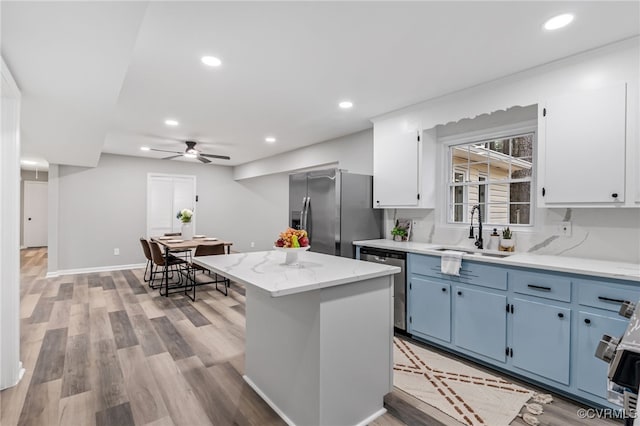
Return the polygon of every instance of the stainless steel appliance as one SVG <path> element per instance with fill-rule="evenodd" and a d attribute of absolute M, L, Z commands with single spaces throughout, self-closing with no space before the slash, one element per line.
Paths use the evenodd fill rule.
<path fill-rule="evenodd" d="M 376 239 L 381 237 L 383 232 L 382 210 L 372 209 L 372 176 L 354 174 L 334 169 L 329 169 L 290 175 L 289 201 L 290 209 L 289 223 L 292 228 L 308 230 L 311 251 L 354 258 L 355 249 L 351 243 L 355 240 Z"/>
<path fill-rule="evenodd" d="M 405 271 L 406 259 L 406 253 L 382 249 L 363 247 L 360 250 L 360 259 L 366 261 L 374 262 L 393 266 L 397 266 L 401 268 L 401 272 L 394 275 L 394 327 L 402 332 L 406 332 L 406 275 Z"/>

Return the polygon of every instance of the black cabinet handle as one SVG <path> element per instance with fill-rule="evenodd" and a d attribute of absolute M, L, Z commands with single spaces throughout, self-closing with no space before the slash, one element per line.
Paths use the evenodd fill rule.
<path fill-rule="evenodd" d="M 542 196 L 544 197 L 546 193 L 546 191 L 544 187 L 542 189 Z"/>
<path fill-rule="evenodd" d="M 625 300 L 617 299 L 610 298 L 602 296 L 599 296 L 598 299 L 606 302 L 615 303 L 620 303 L 620 304 L 625 302 Z"/>
<path fill-rule="evenodd" d="M 614 198 L 617 198 L 618 197 L 618 193 L 613 193 L 610 195 Z"/>
<path fill-rule="evenodd" d="M 591 321 L 589 318 L 585 318 L 587 319 L 584 319 L 584 323 L 588 325 L 589 323 L 590 325 Z"/>
<path fill-rule="evenodd" d="M 560 319 L 564 318 L 564 314 L 563 313 L 559 313 L 557 314 L 558 318 L 562 318 Z"/>
<path fill-rule="evenodd" d="M 442 290 L 442 292 L 446 292 L 448 290 L 444 287 L 440 290 Z"/>
<path fill-rule="evenodd" d="M 550 287 L 528 284 L 527 287 L 535 290 L 544 291 L 550 292 L 552 290 Z"/>
<path fill-rule="evenodd" d="M 381 202 L 378 200 L 375 202 L 378 204 Z"/>
<path fill-rule="evenodd" d="M 457 294 L 457 295 L 461 296 L 462 295 L 462 291 L 458 291 Z"/>
<path fill-rule="evenodd" d="M 30 217 L 29 216 L 28 221 L 31 221 L 33 219 Z"/>

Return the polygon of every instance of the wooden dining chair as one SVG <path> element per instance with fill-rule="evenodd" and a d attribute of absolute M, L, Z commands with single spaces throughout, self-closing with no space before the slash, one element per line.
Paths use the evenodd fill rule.
<path fill-rule="evenodd" d="M 169 285 L 169 270 L 171 270 L 177 274 L 181 283 L 182 280 L 182 275 L 180 274 L 178 269 L 179 265 L 187 265 L 187 262 L 183 259 L 170 255 L 165 258 L 162 253 L 162 251 L 157 243 L 151 241 L 149 244 L 152 260 L 156 268 L 162 268 L 162 278 L 159 286 L 154 286 L 155 279 L 152 275 L 152 279 L 149 286 L 154 289 L 159 288 L 160 290 L 160 294 L 164 296 L 168 295 Z M 162 293 L 162 288 L 163 282 L 165 287 L 165 294 Z"/>
<path fill-rule="evenodd" d="M 230 280 L 225 277 L 219 277 L 217 273 L 213 273 L 213 281 L 197 282 L 196 278 L 196 274 L 198 271 L 205 272 L 211 277 L 212 272 L 206 268 L 191 261 L 189 264 L 190 271 L 194 274 L 191 279 L 193 284 L 193 296 L 188 296 L 195 301 L 195 296 L 196 286 L 214 283 L 217 291 L 219 291 L 226 296 L 228 296 L 228 288 L 230 285 Z M 226 252 L 224 244 L 218 244 L 214 245 L 198 245 L 195 250 L 193 257 L 216 255 L 224 255 Z M 224 292 L 219 288 L 217 284 L 223 284 Z M 187 294 L 187 290 L 185 290 L 185 294 Z"/>

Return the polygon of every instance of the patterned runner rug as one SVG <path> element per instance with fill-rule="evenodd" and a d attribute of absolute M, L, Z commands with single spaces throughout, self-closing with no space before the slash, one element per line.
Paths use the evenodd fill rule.
<path fill-rule="evenodd" d="M 535 392 L 493 375 L 479 370 L 457 361 L 413 344 L 394 336 L 394 386 L 438 409 L 466 425 L 507 426 L 518 414 L 526 402 L 533 396 Z"/>

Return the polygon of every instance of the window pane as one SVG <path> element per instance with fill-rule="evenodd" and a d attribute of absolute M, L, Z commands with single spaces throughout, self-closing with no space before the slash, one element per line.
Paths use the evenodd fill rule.
<path fill-rule="evenodd" d="M 500 139 L 487 143 L 487 148 L 491 151 L 507 155 L 509 155 L 509 150 L 510 148 L 509 143 L 510 139 Z"/>
<path fill-rule="evenodd" d="M 515 158 L 532 158 L 533 154 L 533 134 L 530 134 L 522 136 L 516 137 L 511 139 L 511 156 Z"/>
<path fill-rule="evenodd" d="M 491 158 L 489 166 L 489 180 L 493 181 L 506 180 L 509 178 L 509 162 L 504 160 L 495 158 Z"/>
<path fill-rule="evenodd" d="M 510 224 L 530 224 L 530 204 L 511 204 L 510 207 Z"/>
<path fill-rule="evenodd" d="M 452 156 L 453 164 L 458 164 L 467 163 L 468 159 L 468 147 L 466 146 L 456 146 L 458 147 L 453 147 L 452 152 Z"/>
<path fill-rule="evenodd" d="M 464 206 L 461 204 L 455 204 L 453 207 L 453 221 L 456 222 L 460 223 L 464 222 L 464 215 L 463 211 Z"/>
<path fill-rule="evenodd" d="M 469 164 L 469 169 L 468 182 L 478 182 L 481 180 L 486 180 L 489 174 L 489 169 L 487 161 L 482 163 L 473 163 Z"/>
<path fill-rule="evenodd" d="M 511 179 L 530 178 L 532 175 L 532 165 L 530 159 L 526 160 L 522 159 L 514 159 L 512 166 Z"/>
<path fill-rule="evenodd" d="M 508 203 L 502 203 L 498 204 L 488 204 L 488 215 L 485 220 L 484 216 L 483 219 L 486 223 L 488 223 L 499 225 L 508 223 Z"/>
<path fill-rule="evenodd" d="M 510 202 L 522 202 L 529 203 L 531 199 L 531 186 L 530 182 L 522 182 L 518 183 L 512 183 L 510 186 L 510 191 L 509 195 L 510 199 Z"/>

